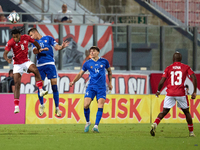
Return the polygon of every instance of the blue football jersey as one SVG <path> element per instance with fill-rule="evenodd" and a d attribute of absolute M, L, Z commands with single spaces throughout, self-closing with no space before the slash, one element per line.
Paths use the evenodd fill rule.
<path fill-rule="evenodd" d="M 89 75 L 89 82 L 88 87 L 91 87 L 106 88 L 106 68 L 107 70 L 110 66 L 108 60 L 105 59 L 100 57 L 97 61 L 95 61 L 92 59 L 89 60 L 85 62 L 82 68 L 83 71 L 87 71 L 88 70 L 90 74 Z"/>
<path fill-rule="evenodd" d="M 50 49 L 47 51 L 42 51 L 41 53 L 37 54 L 36 59 L 37 57 L 37 67 L 43 66 L 46 65 L 51 64 L 55 65 L 54 54 L 52 46 L 54 46 L 58 44 L 53 37 L 49 36 L 44 36 L 39 40 L 34 40 L 36 41 L 40 44 L 41 48 L 46 48 L 46 47 Z M 32 43 L 33 47 L 32 46 L 33 50 L 35 47 L 34 43 L 33 45 Z"/>

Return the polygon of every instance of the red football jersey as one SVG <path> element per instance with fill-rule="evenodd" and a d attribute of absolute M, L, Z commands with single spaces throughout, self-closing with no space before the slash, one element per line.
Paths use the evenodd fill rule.
<path fill-rule="evenodd" d="M 35 40 L 30 37 L 31 36 L 25 35 L 21 35 L 20 40 L 18 43 L 14 41 L 14 39 L 12 38 L 8 41 L 6 45 L 5 50 L 10 51 L 12 47 L 13 53 L 13 60 L 14 60 L 13 64 L 21 64 L 27 61 L 29 61 L 28 54 L 28 44 L 29 42 L 33 43 Z"/>
<path fill-rule="evenodd" d="M 190 75 L 194 74 L 194 73 L 191 68 L 187 65 L 183 64 L 180 62 L 174 62 L 174 63 L 166 68 L 162 76 L 163 77 L 167 78 L 166 80 L 167 84 L 167 88 L 166 93 L 167 91 L 167 96 L 182 96 L 186 95 L 185 89 L 185 85 L 184 84 L 187 76 Z"/>

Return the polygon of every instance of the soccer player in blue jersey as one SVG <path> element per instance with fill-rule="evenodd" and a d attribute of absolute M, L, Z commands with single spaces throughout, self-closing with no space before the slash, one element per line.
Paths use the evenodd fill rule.
<path fill-rule="evenodd" d="M 48 79 L 50 79 L 52 87 L 53 95 L 55 103 L 56 109 L 55 113 L 59 118 L 61 115 L 61 113 L 59 109 L 59 94 L 57 84 L 57 71 L 55 66 L 53 49 L 52 46 L 54 46 L 56 50 L 61 50 L 66 47 L 68 46 L 69 42 L 63 42 L 62 45 L 58 45 L 58 44 L 53 37 L 49 36 L 43 36 L 40 34 L 39 33 L 36 28 L 31 28 L 28 32 L 29 35 L 39 43 L 42 48 L 46 47 L 50 50 L 46 51 L 42 51 L 40 54 L 34 45 L 33 46 L 33 50 L 34 54 L 37 54 L 37 64 L 36 64 L 39 71 L 42 79 L 44 83 L 45 76 L 46 78 L 46 75 Z M 43 97 L 40 97 L 39 92 L 38 90 L 38 95 L 40 102 L 41 106 L 40 104 L 39 115 L 42 116 L 44 112 L 44 110 Z"/>
<path fill-rule="evenodd" d="M 74 85 L 76 81 L 78 81 L 81 77 L 86 71 L 89 71 L 89 83 L 85 93 L 84 102 L 84 114 L 86 119 L 86 123 L 85 127 L 84 132 L 88 132 L 89 130 L 89 126 L 91 125 L 90 118 L 90 109 L 89 107 L 91 103 L 95 96 L 96 96 L 98 104 L 98 111 L 97 111 L 95 124 L 92 130 L 94 132 L 99 132 L 98 127 L 100 121 L 103 113 L 103 108 L 106 98 L 106 69 L 108 73 L 109 85 L 108 83 L 109 90 L 113 90 L 111 89 L 113 88 L 111 83 L 112 77 L 112 72 L 108 61 L 105 59 L 98 56 L 100 51 L 98 47 L 94 46 L 93 45 L 90 49 L 90 54 L 92 58 L 84 63 L 82 69 L 75 77 L 71 83 L 70 81 L 70 86 Z"/>

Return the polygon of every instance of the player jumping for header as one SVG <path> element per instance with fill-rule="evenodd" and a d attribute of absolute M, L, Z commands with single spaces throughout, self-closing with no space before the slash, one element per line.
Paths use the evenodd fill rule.
<path fill-rule="evenodd" d="M 45 91 L 42 89 L 43 85 L 40 74 L 37 68 L 34 63 L 29 60 L 28 55 L 28 43 L 30 42 L 34 44 L 37 48 L 38 52 L 40 53 L 43 51 L 47 51 L 48 49 L 49 48 L 44 48 L 42 49 L 38 43 L 28 35 L 21 35 L 22 29 L 23 28 L 19 29 L 15 28 L 11 31 L 12 38 L 7 42 L 3 56 L 6 61 L 10 64 L 11 64 L 12 60 L 7 57 L 8 54 L 11 49 L 13 50 L 13 70 L 15 87 L 14 94 L 14 100 L 15 108 L 14 113 L 18 113 L 20 112 L 19 107 L 20 88 L 21 84 L 21 77 L 25 70 L 28 73 L 34 73 L 35 75 L 36 84 L 39 89 L 41 98 L 49 92 Z"/>
<path fill-rule="evenodd" d="M 46 78 L 46 75 L 48 79 L 50 79 L 52 87 L 53 95 L 55 103 L 56 109 L 55 113 L 59 118 L 61 115 L 61 113 L 59 109 L 59 94 L 57 84 L 57 72 L 54 60 L 54 55 L 52 46 L 54 46 L 56 50 L 61 50 L 66 47 L 68 46 L 69 42 L 63 42 L 62 45 L 58 45 L 58 44 L 53 37 L 49 36 L 43 36 L 40 34 L 39 33 L 36 28 L 31 28 L 28 32 L 29 35 L 39 43 L 42 48 L 46 46 L 49 50 L 48 51 L 44 51 L 40 53 L 38 51 L 34 45 L 33 46 L 33 50 L 34 54 L 37 54 L 37 67 L 40 73 L 41 77 L 44 83 L 45 76 Z M 41 97 L 39 93 L 38 91 L 38 95 L 40 102 L 40 106 L 39 115 L 42 116 L 44 112 L 44 107 L 45 109 L 43 102 L 43 97 Z"/>

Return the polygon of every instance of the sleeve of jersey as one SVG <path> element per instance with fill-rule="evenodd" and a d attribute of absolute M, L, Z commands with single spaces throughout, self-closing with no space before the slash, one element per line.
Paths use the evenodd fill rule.
<path fill-rule="evenodd" d="M 109 62 L 107 61 L 109 60 L 106 60 L 106 64 L 105 68 L 108 69 L 110 66 Z"/>
<path fill-rule="evenodd" d="M 11 49 L 11 45 L 12 45 L 10 41 L 8 41 L 6 45 L 5 50 L 10 51 Z"/>
<path fill-rule="evenodd" d="M 83 64 L 82 71 L 86 72 L 87 70 L 87 62 L 86 62 Z"/>
<path fill-rule="evenodd" d="M 36 41 L 28 35 L 26 35 L 29 42 L 34 43 Z"/>
<path fill-rule="evenodd" d="M 190 75 L 194 74 L 193 70 L 189 67 L 188 71 L 188 75 Z"/>
<path fill-rule="evenodd" d="M 168 68 L 166 68 L 163 73 L 162 76 L 163 77 L 167 78 L 167 76 Z"/>
<path fill-rule="evenodd" d="M 49 40 L 51 45 L 55 47 L 58 43 L 56 41 L 53 37 L 49 36 Z"/>

